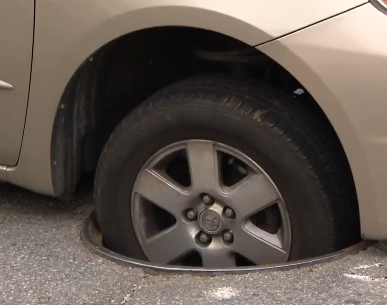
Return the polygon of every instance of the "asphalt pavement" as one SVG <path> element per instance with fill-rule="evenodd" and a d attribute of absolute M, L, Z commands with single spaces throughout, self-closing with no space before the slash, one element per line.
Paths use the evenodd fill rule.
<path fill-rule="evenodd" d="M 1 184 L 0 192 L 0 304 L 51 304 L 58 305 L 97 304 L 169 305 L 176 304 L 257 304 L 261 305 L 292 304 L 325 304 L 329 305 L 387 304 L 387 243 L 379 243 L 357 254 L 347 256 L 337 261 L 314 266 L 285 271 L 254 273 L 242 275 L 212 276 L 170 275 L 151 275 L 140 270 L 120 265 L 94 254 L 84 247 L 79 236 L 82 220 L 92 211 L 90 186 L 84 186 L 71 203 L 64 203 L 55 199 L 35 194 L 10 185 Z"/>

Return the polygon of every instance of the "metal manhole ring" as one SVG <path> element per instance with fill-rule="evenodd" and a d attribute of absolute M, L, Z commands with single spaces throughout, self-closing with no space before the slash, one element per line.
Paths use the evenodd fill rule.
<path fill-rule="evenodd" d="M 114 252 L 102 246 L 102 236 L 97 224 L 94 213 L 85 219 L 81 231 L 81 239 L 87 248 L 88 248 L 95 253 L 111 260 L 117 263 L 126 265 L 133 267 L 141 268 L 148 272 L 160 274 L 161 273 L 185 273 L 209 275 L 240 274 L 252 272 L 273 271 L 286 270 L 314 265 L 318 263 L 324 263 L 342 258 L 350 254 L 354 254 L 376 243 L 371 241 L 361 241 L 356 244 L 336 252 L 309 259 L 289 262 L 282 264 L 269 265 L 245 267 L 217 269 L 206 269 L 199 267 L 173 266 L 167 265 L 160 265 L 128 257 Z"/>

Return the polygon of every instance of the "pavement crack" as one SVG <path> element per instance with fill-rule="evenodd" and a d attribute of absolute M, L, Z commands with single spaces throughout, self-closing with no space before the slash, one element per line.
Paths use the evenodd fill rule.
<path fill-rule="evenodd" d="M 128 304 L 128 303 L 138 291 L 140 291 L 147 283 L 148 277 L 149 279 L 152 275 L 145 273 L 138 284 L 134 284 L 129 292 L 122 300 L 119 304 L 123 305 Z"/>

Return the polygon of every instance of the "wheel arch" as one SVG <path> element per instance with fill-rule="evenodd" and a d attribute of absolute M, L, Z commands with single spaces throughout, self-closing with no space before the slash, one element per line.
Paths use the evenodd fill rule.
<path fill-rule="evenodd" d="M 18 162 L 16 166 L 7 168 L 7 179 L 12 183 L 43 194 L 59 196 L 67 192 L 55 191 L 54 184 L 60 184 L 65 181 L 55 182 L 52 176 L 52 167 L 56 167 L 57 161 L 51 158 L 51 146 L 59 144 L 52 140 L 55 136 L 55 122 L 58 112 L 72 102 L 67 100 L 69 90 L 76 90 L 76 88 L 69 89 L 72 85 L 72 80 L 79 77 L 79 72 L 95 53 L 101 53 L 105 46 L 121 37 L 150 29 L 171 26 L 204 29 L 218 32 L 246 43 L 255 44 L 272 39 L 268 34 L 231 13 L 233 9 L 228 6 L 227 10 L 230 14 L 226 12 L 221 13 L 223 4 L 219 0 L 215 6 L 204 1 L 198 7 L 185 3 L 177 4 L 170 0 L 166 0 L 156 5 L 152 1 L 140 2 L 133 7 L 128 3 L 115 1 L 81 1 L 71 1 L 65 2 L 50 1 L 37 3 L 36 14 L 34 51 L 28 108 L 22 145 Z M 34 180 L 27 178 L 37 172 L 41 174 Z"/>
<path fill-rule="evenodd" d="M 260 44 L 340 13 L 362 3 L 362 0 L 347 0 L 339 2 L 332 0 L 322 7 L 307 0 L 298 0 L 297 5 L 305 8 L 295 17 L 287 11 L 294 8 L 294 4 L 285 1 L 281 7 L 269 0 L 263 0 L 258 4 L 266 10 L 252 10 L 250 0 L 225 5 L 223 1 L 196 1 L 194 5 L 189 0 L 177 3 L 167 0 L 157 3 L 151 0 L 136 3 L 120 2 L 108 2 L 100 0 L 96 2 L 70 0 L 65 2 L 50 1 L 37 3 L 36 12 L 34 55 L 30 96 L 25 129 L 19 162 L 16 167 L 8 168 L 7 176 L 10 182 L 45 194 L 60 196 L 69 193 L 64 186 L 56 191 L 54 185 L 66 185 L 64 180 L 54 181 L 52 168 L 58 166 L 58 161 L 49 153 L 54 145 L 63 155 L 65 149 L 61 143 L 55 142 L 56 121 L 61 111 L 68 109 L 72 102 L 68 92 L 79 89 L 79 83 L 70 80 L 82 80 L 81 69 L 91 60 L 96 60 L 97 64 L 87 72 L 82 73 L 93 73 L 98 66 L 98 60 L 92 57 L 96 52 L 103 53 L 104 46 L 123 36 L 151 28 L 174 26 L 204 29 L 225 35 L 251 46 Z M 282 22 L 273 24 L 271 16 L 275 16 Z M 41 174 L 32 181 L 27 178 L 36 173 Z M 65 126 L 63 136 L 68 136 L 69 129 Z M 82 101 L 87 101 L 86 96 L 81 96 Z M 91 82 L 83 86 L 93 86 Z M 79 107 L 75 111 L 83 111 Z M 58 169 L 59 173 L 64 169 Z"/>

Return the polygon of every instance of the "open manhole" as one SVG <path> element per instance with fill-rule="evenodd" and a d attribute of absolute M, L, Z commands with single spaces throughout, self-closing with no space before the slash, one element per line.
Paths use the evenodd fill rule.
<path fill-rule="evenodd" d="M 241 262 L 240 266 L 232 268 L 205 268 L 196 266 L 191 262 L 195 261 L 195 254 L 187 258 L 191 264 L 190 266 L 175 265 L 165 265 L 152 263 L 125 256 L 114 252 L 103 246 L 101 232 L 99 228 L 94 214 L 92 214 L 84 222 L 81 232 L 81 238 L 84 244 L 92 251 L 104 257 L 112 260 L 120 264 L 125 264 L 132 267 L 141 268 L 149 272 L 163 273 L 178 272 L 198 274 L 228 274 L 282 270 L 310 266 L 319 263 L 327 262 L 339 259 L 347 255 L 356 253 L 373 244 L 373 242 L 366 241 L 362 241 L 354 245 L 333 253 L 313 258 L 283 263 L 257 266 L 250 266 L 248 260 L 247 262 L 240 258 Z M 196 260 L 200 260 L 197 255 Z"/>
<path fill-rule="evenodd" d="M 365 246 L 364 242 L 335 253 L 302 261 L 291 262 L 295 236 L 299 239 L 310 238 L 313 232 L 306 232 L 310 226 L 291 227 L 291 212 L 296 219 L 299 211 L 291 209 L 274 182 L 260 166 L 241 151 L 221 143 L 207 140 L 184 140 L 167 146 L 150 157 L 128 187 L 127 197 L 111 199 L 118 201 L 125 209 L 120 211 L 122 217 L 116 215 L 121 221 L 120 229 L 111 231 L 106 229 L 115 228 L 110 218 L 103 219 L 104 212 L 99 211 L 101 224 L 106 238 L 102 238 L 95 220 L 91 219 L 85 225 L 83 232 L 83 239 L 87 245 L 99 253 L 119 261 L 164 271 L 227 272 L 236 272 L 293 267 L 328 260 L 359 249 Z M 131 258 L 114 253 L 104 247 L 106 245 L 122 254 L 139 256 Z M 304 251 L 308 253 L 308 243 L 304 243 Z M 146 257 L 150 263 L 137 260 Z M 104 211 L 111 214 L 111 205 Z M 120 231 L 125 231 L 127 235 L 121 235 Z M 300 213 L 308 214 L 303 208 Z M 302 250 L 297 242 L 298 252 Z M 316 251 L 316 253 L 325 253 L 328 251 Z M 115 235 L 113 243 L 110 238 Z M 306 255 L 297 256 L 303 259 Z"/>

